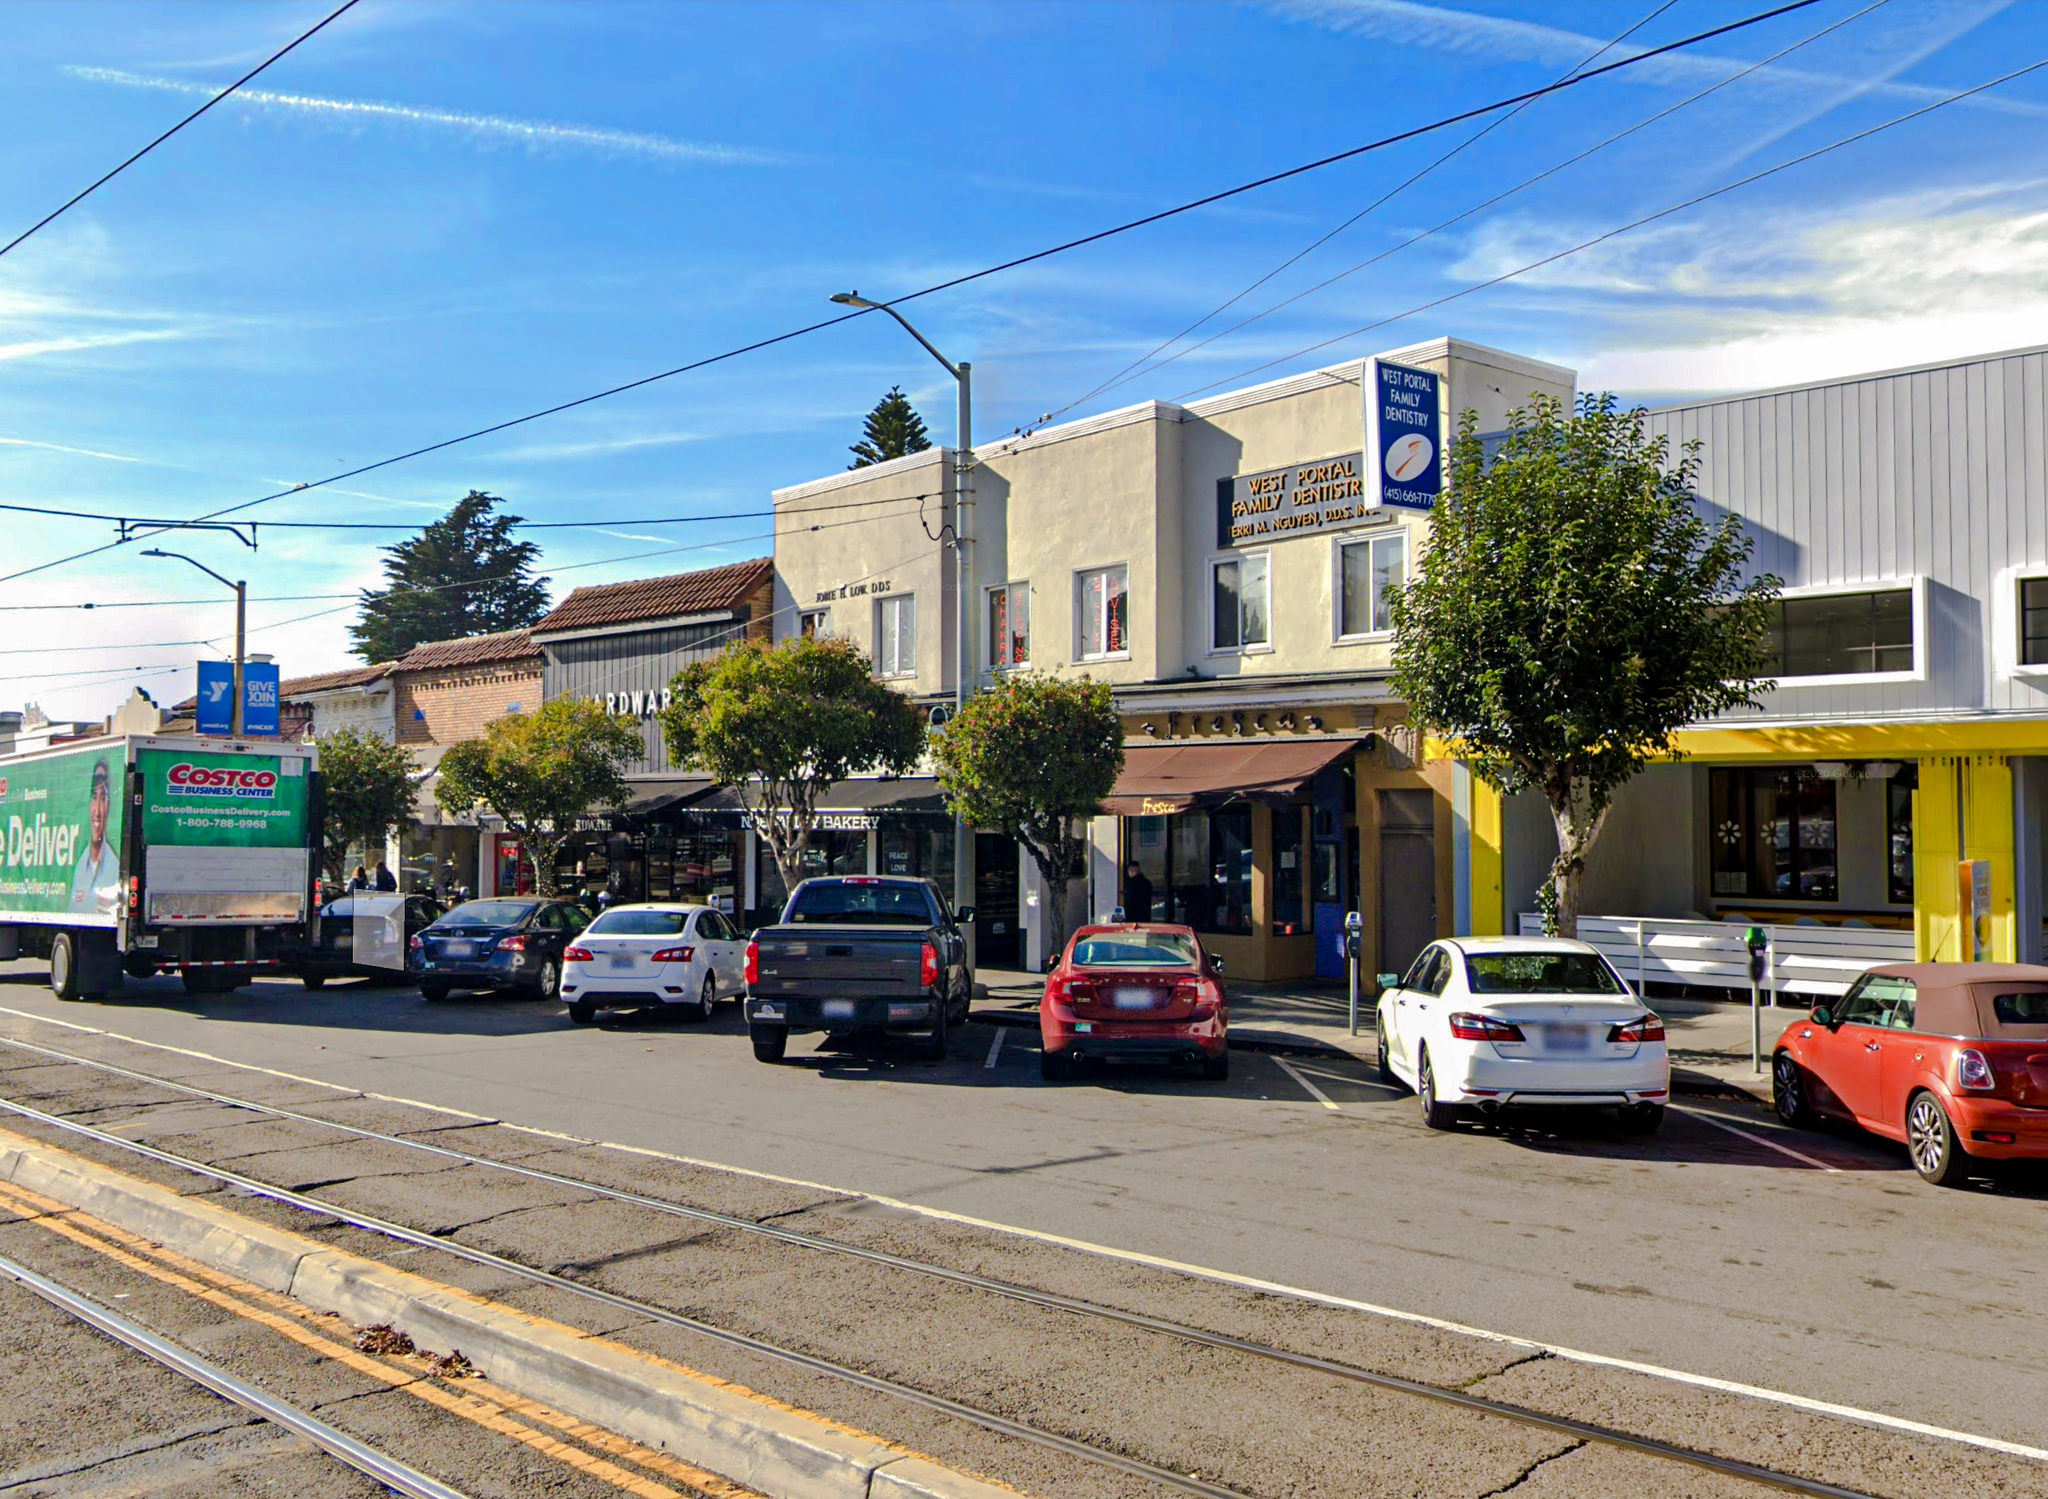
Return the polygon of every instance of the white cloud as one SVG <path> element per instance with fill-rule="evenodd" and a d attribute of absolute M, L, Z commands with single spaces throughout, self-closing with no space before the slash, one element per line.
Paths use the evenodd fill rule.
<path fill-rule="evenodd" d="M 138 329 L 115 333 L 50 337 L 0 344 L 0 362 L 45 355 L 180 339 L 190 336 L 196 330 L 173 328 L 159 329 Z"/>
<path fill-rule="evenodd" d="M 293 113 L 345 125 L 379 124 L 430 128 L 452 132 L 480 146 L 517 145 L 539 154 L 572 149 L 660 162 L 739 166 L 782 165 L 790 159 L 782 154 L 750 148 L 595 126 L 534 120 L 377 101 L 342 99 L 244 88 L 227 99 L 222 106 Z M 89 81 L 203 97 L 220 93 L 217 88 L 181 80 L 140 75 L 107 68 L 72 66 L 63 71 Z"/>
<path fill-rule="evenodd" d="M 506 450 L 497 455 L 502 459 L 520 461 L 549 461 L 577 459 L 648 448 L 672 446 L 705 440 L 702 434 L 675 432 L 568 443 L 529 445 Z"/>
<path fill-rule="evenodd" d="M 135 456 L 35 440 L 11 437 L 0 437 L 0 446 L 45 451 L 130 464 L 145 463 L 149 461 Z"/>

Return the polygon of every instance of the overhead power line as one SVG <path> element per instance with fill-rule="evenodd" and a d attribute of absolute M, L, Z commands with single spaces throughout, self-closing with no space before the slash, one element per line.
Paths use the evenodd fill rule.
<path fill-rule="evenodd" d="M 1381 149 L 1536 99 L 1816 4 L 1819 0 L 1791 0 L 1784 4 L 1565 78 L 1429 122 L 1067 241 L 927 286 L 891 300 L 893 306 L 926 297 L 1090 245 Z M 185 525 L 220 519 L 267 503 L 405 462 L 774 346 L 868 315 L 868 308 L 824 319 L 599 391 L 189 519 Z M 131 536 L 0 576 L 2 583 L 90 557 L 126 544 Z"/>
<path fill-rule="evenodd" d="M 1178 402 L 1240 380 L 1513 279 L 1653 223 L 1858 142 L 2044 68 L 2048 68 L 2047 57 L 1883 122 L 1853 133 L 1828 144 L 1641 217 L 1559 251 L 1412 308 L 1372 322 L 1198 387 L 1174 398 Z"/>
<path fill-rule="evenodd" d="M 352 8 L 359 0 L 346 0 L 339 7 L 226 88 L 215 94 L 204 103 L 0 248 L 3 256 L 176 134 Z"/>

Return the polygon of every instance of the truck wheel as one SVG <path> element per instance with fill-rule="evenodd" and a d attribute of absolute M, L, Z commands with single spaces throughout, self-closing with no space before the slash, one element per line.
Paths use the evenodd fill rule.
<path fill-rule="evenodd" d="M 943 1060 L 947 1057 L 949 1029 L 947 1004 L 942 1000 L 935 1008 L 935 1019 L 933 1027 L 929 1035 L 920 1046 L 919 1053 L 923 1058 L 930 1060 Z"/>
<path fill-rule="evenodd" d="M 785 1057 L 788 1033 L 786 1027 L 755 1024 L 749 1027 L 753 1051 L 756 1060 L 765 1063 L 780 1063 Z"/>
<path fill-rule="evenodd" d="M 50 987 L 61 1001 L 78 1001 L 84 997 L 79 989 L 77 948 L 75 939 L 70 931 L 59 931 L 52 939 L 50 958 Z"/>

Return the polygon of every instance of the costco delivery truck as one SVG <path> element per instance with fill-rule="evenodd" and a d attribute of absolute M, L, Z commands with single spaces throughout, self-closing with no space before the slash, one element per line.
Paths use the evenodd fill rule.
<path fill-rule="evenodd" d="M 313 913 L 323 818 L 316 749 L 308 745 L 166 736 L 108 736 L 0 759 L 0 959 L 47 958 L 52 989 L 64 999 L 95 998 L 120 987 L 123 977 L 178 972 L 191 992 L 223 992 L 246 984 L 257 970 L 285 966 L 300 947 Z"/>

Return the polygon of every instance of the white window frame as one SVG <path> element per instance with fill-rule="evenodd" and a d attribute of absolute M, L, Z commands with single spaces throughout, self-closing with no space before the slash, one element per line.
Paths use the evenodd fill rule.
<path fill-rule="evenodd" d="M 1337 646 L 1380 643 L 1393 639 L 1392 629 L 1344 633 L 1344 553 L 1347 547 L 1363 545 L 1369 547 L 1381 541 L 1398 537 L 1402 540 L 1403 554 L 1401 581 L 1405 584 L 1410 577 L 1415 551 L 1414 537 L 1408 528 L 1397 522 L 1393 525 L 1341 534 L 1333 539 L 1330 555 L 1332 590 L 1332 640 Z"/>
<path fill-rule="evenodd" d="M 814 635 L 821 638 L 830 633 L 830 619 L 831 611 L 829 606 L 799 610 L 798 633 L 799 638 L 803 636 L 806 623 L 815 620 Z"/>
<path fill-rule="evenodd" d="M 1208 558 L 1206 576 L 1208 597 L 1206 602 L 1208 655 L 1226 657 L 1247 654 L 1272 653 L 1274 627 L 1272 603 L 1273 591 L 1273 554 L 1266 548 L 1246 551 L 1217 553 Z M 1217 644 L 1218 627 L 1215 573 L 1220 566 L 1233 563 L 1241 564 L 1255 560 L 1264 561 L 1266 572 L 1266 593 L 1265 606 L 1267 638 L 1264 642 L 1229 646 Z M 1240 636 L 1242 632 L 1243 594 L 1240 588 Z"/>
<path fill-rule="evenodd" d="M 1085 662 L 1131 660 L 1129 638 L 1133 632 L 1133 616 L 1129 561 L 1119 561 L 1073 570 L 1073 660 Z M 1085 593 L 1088 579 L 1117 569 L 1124 573 L 1125 622 L 1126 642 L 1121 649 L 1091 654 L 1084 652 Z M 1105 617 L 1103 634 L 1107 637 L 1107 622 Z"/>
<path fill-rule="evenodd" d="M 1927 641 L 1929 610 L 1925 576 L 1891 577 L 1780 589 L 1780 599 L 1800 599 L 1856 595 L 1898 590 L 1909 590 L 1913 638 L 1913 669 L 1906 671 L 1844 673 L 1777 677 L 1775 691 L 1810 686 L 1853 686 L 1925 681 L 1928 656 Z"/>
<path fill-rule="evenodd" d="M 914 678 L 917 674 L 916 659 L 918 647 L 916 593 L 911 592 L 900 594 L 889 594 L 875 602 L 875 673 L 878 677 L 892 679 Z M 890 670 L 883 660 L 883 646 L 884 642 L 883 619 L 889 611 L 898 609 L 906 605 L 911 613 L 912 641 L 907 667 L 903 662 L 900 638 L 900 620 L 896 666 L 900 669 Z"/>
<path fill-rule="evenodd" d="M 994 673 L 1025 669 L 1031 665 L 1035 648 L 1031 618 L 1030 586 L 1026 581 L 1015 580 L 985 588 L 982 627 L 988 636 L 987 655 L 991 658 L 984 662 L 984 671 Z M 996 595 L 1011 593 L 1012 599 L 1009 608 L 1014 609 L 1015 597 L 1022 596 L 1025 613 L 1025 653 L 1021 660 L 1014 662 L 998 662 L 993 659 L 995 642 L 990 620 L 990 612 Z"/>

